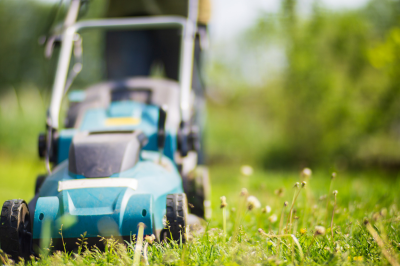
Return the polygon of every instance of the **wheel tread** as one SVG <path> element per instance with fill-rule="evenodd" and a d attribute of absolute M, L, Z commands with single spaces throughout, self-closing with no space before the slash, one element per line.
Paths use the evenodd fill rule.
<path fill-rule="evenodd" d="M 187 201 L 186 196 L 183 192 L 182 194 L 171 194 L 167 195 L 166 206 L 166 217 L 168 222 L 169 228 L 168 236 L 172 236 L 172 240 L 180 241 L 181 235 L 184 237 L 182 237 L 183 243 L 185 240 L 185 234 L 184 236 L 186 224 L 187 210 Z"/>
<path fill-rule="evenodd" d="M 28 254 L 22 254 L 25 252 L 21 248 L 19 240 L 19 224 L 20 220 L 19 216 L 25 204 L 25 208 L 28 208 L 26 202 L 22 200 L 9 200 L 4 203 L 2 209 L 1 213 L 0 234 L 0 243 L 3 243 L 2 250 L 6 253 L 10 255 L 13 260 L 17 261 L 21 255 L 22 257 Z"/>

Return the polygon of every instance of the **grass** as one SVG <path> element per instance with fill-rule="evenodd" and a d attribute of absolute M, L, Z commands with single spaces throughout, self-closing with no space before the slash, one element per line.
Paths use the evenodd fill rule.
<path fill-rule="evenodd" d="M 209 110 L 214 114 L 209 117 L 210 124 L 207 141 L 212 160 L 219 163 L 211 166 L 213 217 L 208 223 L 206 233 L 195 237 L 183 246 L 173 242 L 165 244 L 144 242 L 148 263 L 152 265 L 344 265 L 398 265 L 400 244 L 400 217 L 399 213 L 400 199 L 396 188 L 400 188 L 400 177 L 396 174 L 373 172 L 338 172 L 333 180 L 329 170 L 315 170 L 310 178 L 293 171 L 267 171 L 262 169 L 246 167 L 241 170 L 244 158 L 253 161 L 261 156 L 267 137 L 259 143 L 253 140 L 260 138 L 259 132 L 265 125 L 247 118 L 252 116 L 245 112 L 231 112 L 224 106 L 213 105 Z M 0 118 L 0 203 L 9 199 L 22 198 L 29 201 L 33 196 L 36 176 L 45 172 L 44 164 L 37 159 L 35 148 L 37 135 L 44 127 L 43 108 L 29 105 L 32 95 L 20 98 L 21 111 L 3 108 Z M 84 249 L 85 240 L 77 241 L 80 246 L 77 253 L 58 252 L 41 254 L 40 258 L 26 263 L 34 265 L 56 265 L 60 264 L 79 265 L 111 265 L 118 264 L 133 265 L 136 241 L 123 246 L 112 240 L 103 239 L 108 242 L 105 251 Z M 220 199 L 226 197 L 227 207 L 220 209 Z M 11 264 L 1 252 L 0 264 Z M 296 182 L 301 183 L 305 178 L 306 182 L 305 188 L 295 187 Z M 247 199 L 252 199 L 252 210 L 247 209 Z M 140 256 L 140 264 L 145 265 L 144 257 Z M 334 191 L 338 191 L 335 202 Z"/>
<path fill-rule="evenodd" d="M 398 208 L 400 201 L 396 188 L 400 187 L 400 179 L 395 175 L 376 173 L 340 173 L 333 179 L 328 171 L 317 171 L 309 178 L 293 172 L 268 172 L 258 169 L 251 173 L 241 174 L 240 166 L 222 165 L 211 166 L 212 186 L 213 219 L 209 221 L 206 233 L 194 236 L 192 240 L 182 246 L 173 242 L 165 244 L 155 243 L 146 246 L 149 265 L 156 265 L 318 265 L 322 264 L 331 265 L 389 265 L 398 265 L 400 242 L 400 214 Z M 26 263 L 34 265 L 51 265 L 58 264 L 81 265 L 108 265 L 115 264 L 132 265 L 135 251 L 135 243 L 121 245 L 112 240 L 103 240 L 108 242 L 105 253 L 96 249 L 89 251 L 83 248 L 78 254 L 57 252 L 52 255 L 45 255 Z M 0 201 L 15 198 L 23 198 L 28 200 L 32 197 L 35 174 L 44 170 L 42 164 L 26 159 L 10 158 L 1 157 L 0 164 L 1 174 Z M 226 238 L 223 231 L 223 212 L 220 208 L 220 196 L 226 196 Z M 256 197 L 261 203 L 261 208 L 254 203 L 252 210 L 248 210 L 246 198 L 250 195 Z M 302 189 L 294 188 L 295 182 L 300 182 L 307 178 L 307 185 Z M 335 209 L 333 192 L 337 190 Z M 293 202 L 292 218 L 290 223 L 290 211 Z M 140 264 L 145 264 L 143 255 Z M 288 202 L 287 206 L 283 208 L 284 202 Z M 299 192 L 297 199 L 293 196 Z M 331 224 L 333 229 L 333 239 L 331 229 Z M 7 262 L 3 253 L 3 260 Z"/>

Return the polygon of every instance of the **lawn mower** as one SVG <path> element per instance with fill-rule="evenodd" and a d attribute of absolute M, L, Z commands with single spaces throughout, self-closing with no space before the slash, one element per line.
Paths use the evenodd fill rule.
<path fill-rule="evenodd" d="M 130 242 L 137 233 L 139 223 L 145 223 L 144 235 L 155 235 L 158 240 L 172 239 L 185 241 L 190 221 L 200 221 L 195 218 L 209 216 L 209 186 L 206 168 L 197 166 L 196 157 L 201 144 L 193 120 L 196 114 L 192 104 L 197 100 L 191 90 L 194 37 L 196 33 L 197 0 L 190 0 L 188 17 L 170 16 L 87 20 L 77 21 L 77 15 L 81 4 L 79 0 L 72 0 L 63 29 L 52 41 L 59 39 L 61 46 L 46 124 L 46 133 L 39 136 L 39 155 L 45 159 L 48 174 L 37 177 L 34 199 L 28 203 L 21 199 L 5 201 L 1 213 L 0 236 L 1 249 L 15 259 L 37 254 L 49 244 L 56 250 L 75 250 L 77 239 L 84 235 L 89 246 L 95 245 L 101 247 L 100 237 L 113 237 Z M 180 63 L 180 77 L 178 81 L 146 77 L 132 77 L 121 80 L 110 80 L 95 84 L 84 90 L 67 92 L 71 82 L 70 76 L 76 75 L 82 66 L 73 56 L 80 48 L 81 38 L 79 32 L 94 30 L 151 29 L 158 28 L 178 28 L 182 30 Z M 62 101 L 68 94 L 69 106 L 66 115 L 64 129 L 59 124 Z M 188 204 L 192 207 L 192 214 L 188 214 Z"/>

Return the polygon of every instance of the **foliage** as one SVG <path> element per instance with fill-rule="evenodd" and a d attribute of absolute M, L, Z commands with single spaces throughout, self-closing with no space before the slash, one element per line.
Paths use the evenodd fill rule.
<path fill-rule="evenodd" d="M 241 36 L 238 50 L 247 52 L 237 54 L 236 59 L 228 62 L 216 60 L 210 69 L 211 77 L 222 75 L 232 82 L 226 84 L 215 78 L 215 86 L 229 87 L 232 91 L 220 90 L 228 99 L 224 106 L 230 110 L 237 110 L 237 106 L 244 105 L 252 110 L 253 116 L 262 118 L 255 123 L 260 124 L 258 138 L 259 146 L 251 153 L 245 153 L 243 158 L 255 161 L 268 168 L 299 167 L 299 165 L 325 165 L 338 168 L 349 166 L 399 166 L 400 159 L 398 138 L 400 117 L 399 76 L 400 67 L 399 48 L 399 36 L 400 16 L 392 10 L 398 10 L 400 6 L 399 1 L 371 1 L 364 9 L 335 12 L 325 10 L 320 4 L 315 4 L 310 14 L 306 16 L 298 14 L 295 0 L 282 1 L 281 11 L 277 14 L 262 14 L 255 25 Z M 228 64 L 243 62 L 240 74 L 245 75 L 250 71 L 259 79 L 248 80 L 237 73 L 236 67 Z M 248 122 L 244 128 L 250 127 Z"/>
<path fill-rule="evenodd" d="M 364 9 L 333 12 L 325 9 L 317 1 L 308 15 L 302 15 L 297 12 L 297 0 L 286 0 L 277 14 L 261 14 L 256 23 L 241 35 L 237 42 L 215 45 L 207 72 L 210 88 L 208 92 L 211 99 L 207 144 L 211 162 L 225 161 L 252 162 L 267 168 L 296 168 L 307 165 L 338 168 L 360 166 L 375 166 L 396 167 L 400 165 L 399 121 L 400 105 L 398 94 L 400 67 L 399 59 L 400 5 L 397 0 L 371 1 Z M 32 1 L 1 1 L 0 6 L 0 58 L 0 124 L 0 147 L 3 153 L 24 153 L 27 149 L 33 154 L 36 135 L 42 128 L 57 56 L 53 56 L 50 61 L 43 60 L 43 48 L 38 43 L 38 39 L 46 33 L 51 25 L 57 24 L 65 13 L 65 5 L 55 13 L 57 5 L 51 6 Z M 84 69 L 75 82 L 76 87 L 85 86 L 101 79 L 103 67 L 101 60 L 101 36 L 95 33 L 84 37 Z M 104 1 L 95 1 L 83 17 L 87 18 L 99 16 L 104 6 Z M 34 103 L 27 103 L 25 95 L 35 95 Z M 26 106 L 36 104 L 35 112 L 25 111 Z M 13 115 L 16 107 L 26 120 L 19 120 L 20 115 Z M 22 132 L 29 132 L 29 137 L 21 136 Z M 25 14 L 15 19 L 16 14 Z"/>

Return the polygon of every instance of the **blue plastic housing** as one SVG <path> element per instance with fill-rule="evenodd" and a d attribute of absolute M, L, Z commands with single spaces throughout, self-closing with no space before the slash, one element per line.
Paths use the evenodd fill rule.
<path fill-rule="evenodd" d="M 177 147 L 177 128 L 166 128 L 166 139 L 161 162 L 157 144 L 157 130 L 159 115 L 159 107 L 131 101 L 123 101 L 119 102 L 113 102 L 106 108 L 94 108 L 86 111 L 78 129 L 64 129 L 59 132 L 58 145 L 58 162 L 52 174 L 48 176 L 40 189 L 33 219 L 33 240 L 38 241 L 44 238 L 61 239 L 59 231 L 63 225 L 62 232 L 64 238 L 79 238 L 85 231 L 87 237 L 110 236 L 131 236 L 137 233 L 139 222 L 145 223 L 145 234 L 150 235 L 164 228 L 163 220 L 166 212 L 166 195 L 174 193 L 183 193 L 182 179 L 173 160 Z M 122 130 L 141 130 L 148 138 L 148 144 L 141 150 L 139 162 L 133 167 L 123 172 L 105 178 L 131 178 L 137 180 L 137 188 L 121 187 L 81 188 L 58 191 L 59 182 L 69 180 L 84 179 L 84 176 L 73 174 L 68 171 L 68 158 L 70 146 L 73 138 L 80 131 L 120 131 Z M 137 123 L 120 123 L 108 123 L 115 118 L 128 118 Z M 73 100 L 78 102 L 84 99 L 84 92 L 78 92 L 71 96 Z"/>

